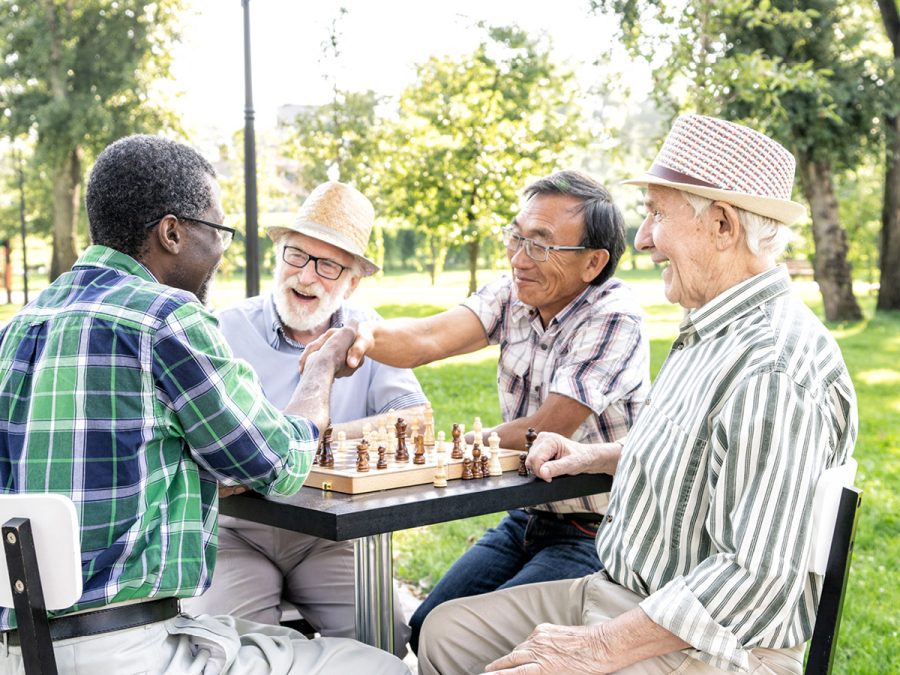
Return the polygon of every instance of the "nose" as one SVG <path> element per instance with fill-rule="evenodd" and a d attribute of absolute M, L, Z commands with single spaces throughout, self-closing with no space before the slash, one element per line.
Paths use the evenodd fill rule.
<path fill-rule="evenodd" d="M 315 263 L 313 260 L 309 260 L 305 266 L 298 271 L 298 274 L 300 282 L 306 285 L 320 280 L 315 270 Z"/>
<path fill-rule="evenodd" d="M 644 220 L 638 230 L 635 236 L 635 240 L 634 244 L 636 249 L 640 251 L 647 251 L 653 248 L 652 234 L 651 229 L 652 217 L 648 215 Z"/>
<path fill-rule="evenodd" d="M 523 267 L 534 262 L 529 258 L 525 252 L 524 242 L 511 254 L 507 252 L 510 262 L 513 267 Z"/>

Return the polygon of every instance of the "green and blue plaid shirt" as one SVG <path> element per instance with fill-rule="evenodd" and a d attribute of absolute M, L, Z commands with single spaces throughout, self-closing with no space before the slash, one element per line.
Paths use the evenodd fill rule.
<path fill-rule="evenodd" d="M 306 419 L 285 416 L 267 402 L 248 363 L 234 359 L 211 314 L 191 294 L 158 283 L 146 268 L 129 256 L 103 246 L 91 246 L 77 263 L 14 317 L 0 334 L 0 490 L 6 493 L 53 492 L 67 495 L 75 502 L 81 528 L 84 592 L 73 611 L 145 597 L 200 595 L 210 584 L 216 556 L 218 500 L 217 483 L 247 485 L 265 494 L 287 496 L 297 491 L 309 473 L 319 431 Z M 15 624 L 8 609 L 0 613 L 0 631 Z"/>

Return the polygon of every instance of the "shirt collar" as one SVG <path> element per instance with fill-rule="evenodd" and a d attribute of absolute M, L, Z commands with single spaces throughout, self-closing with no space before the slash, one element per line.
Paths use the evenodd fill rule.
<path fill-rule="evenodd" d="M 790 280 L 785 266 L 779 265 L 729 288 L 702 307 L 688 312 L 688 320 L 702 339 L 717 333 L 725 326 L 772 299 L 789 291 Z"/>
<path fill-rule="evenodd" d="M 270 292 L 264 297 L 263 306 L 264 323 L 266 332 L 266 341 L 273 347 L 277 348 L 280 340 L 297 349 L 305 349 L 305 345 L 298 343 L 287 335 L 284 324 L 277 312 L 274 301 L 274 294 Z M 344 309 L 342 304 L 330 318 L 329 328 L 341 328 L 344 324 Z"/>
<path fill-rule="evenodd" d="M 144 265 L 129 255 L 106 246 L 94 244 L 88 247 L 78 259 L 73 267 L 101 267 L 127 273 L 153 283 L 160 283 Z"/>

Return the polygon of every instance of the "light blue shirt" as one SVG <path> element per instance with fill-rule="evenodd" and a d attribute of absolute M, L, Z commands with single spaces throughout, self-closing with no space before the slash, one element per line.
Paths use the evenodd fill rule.
<path fill-rule="evenodd" d="M 298 361 L 305 347 L 286 336 L 271 293 L 244 301 L 219 313 L 220 328 L 236 356 L 249 362 L 256 372 L 267 399 L 281 410 L 285 407 L 301 378 L 298 367 Z M 426 398 L 417 379 L 411 370 L 391 367 L 367 358 L 362 366 L 351 376 L 335 380 L 331 397 L 331 417 L 333 423 L 342 423 L 426 403 Z M 347 321 L 362 321 L 379 320 L 380 316 L 373 310 L 346 303 L 332 316 L 331 327 L 340 327 Z"/>

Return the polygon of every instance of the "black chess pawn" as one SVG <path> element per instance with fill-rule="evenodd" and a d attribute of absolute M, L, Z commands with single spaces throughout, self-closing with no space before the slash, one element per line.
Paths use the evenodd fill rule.
<path fill-rule="evenodd" d="M 409 456 L 406 444 L 406 432 L 407 426 L 405 420 L 402 418 L 398 418 L 395 427 L 397 439 L 397 448 L 395 457 L 397 462 L 409 462 Z"/>
<path fill-rule="evenodd" d="M 452 429 L 452 436 L 453 442 L 451 454 L 451 459 L 462 459 L 464 455 L 461 445 L 461 431 L 459 423 L 454 423 Z"/>
<path fill-rule="evenodd" d="M 332 434 L 333 430 L 331 426 L 328 426 L 323 434 L 321 446 L 320 465 L 326 468 L 330 468 L 334 467 L 335 462 L 331 444 Z"/>
<path fill-rule="evenodd" d="M 481 454 L 480 447 L 476 444 L 473 448 L 472 452 L 473 466 L 473 477 L 479 479 L 484 477 L 482 469 Z"/>
<path fill-rule="evenodd" d="M 421 465 L 426 463 L 425 454 L 424 435 L 418 434 L 415 438 L 415 451 L 413 461 L 414 464 Z"/>
<path fill-rule="evenodd" d="M 471 458 L 467 457 L 463 459 L 463 466 L 461 479 L 465 480 L 471 480 L 474 478 L 473 467 L 473 463 Z"/>
<path fill-rule="evenodd" d="M 517 471 L 518 475 L 523 476 L 528 476 L 528 470 L 526 464 L 527 453 L 524 452 L 519 454 L 519 466 Z"/>
<path fill-rule="evenodd" d="M 538 435 L 534 428 L 529 427 L 525 436 L 525 449 L 526 453 L 530 450 L 532 446 Z"/>
<path fill-rule="evenodd" d="M 378 453 L 378 458 L 376 466 L 376 469 L 387 469 L 388 467 L 387 461 L 385 455 L 387 449 L 383 446 L 379 446 L 377 451 Z"/>
<path fill-rule="evenodd" d="M 490 474 L 489 463 L 489 459 L 487 455 L 481 455 L 481 462 L 482 478 L 487 478 Z"/>

